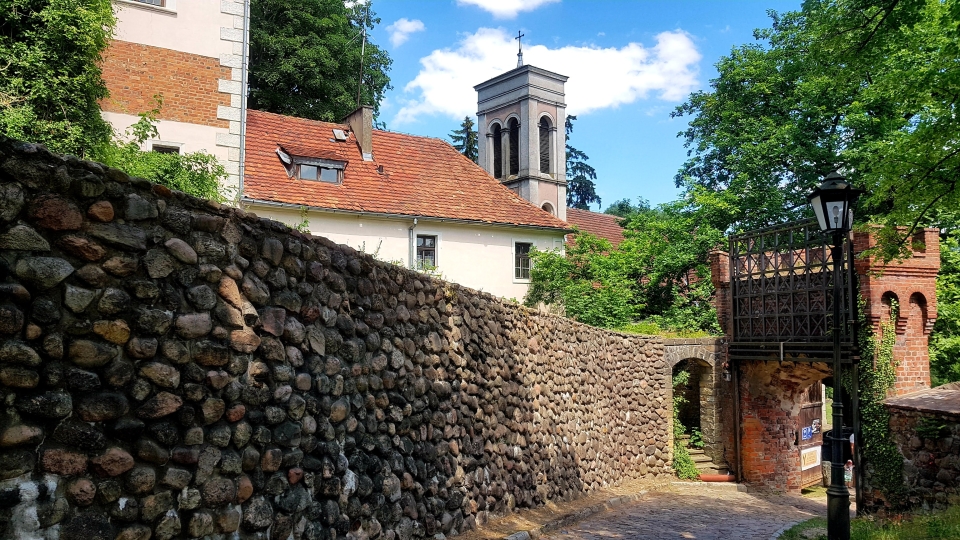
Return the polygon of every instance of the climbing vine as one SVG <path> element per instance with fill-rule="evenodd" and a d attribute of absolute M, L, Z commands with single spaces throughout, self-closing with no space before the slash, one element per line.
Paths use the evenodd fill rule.
<path fill-rule="evenodd" d="M 682 438 L 685 434 L 686 430 L 679 418 L 679 412 L 682 405 L 688 401 L 676 390 L 680 387 L 686 385 L 689 380 L 690 373 L 682 369 L 673 378 L 674 395 L 673 400 L 673 425 L 674 447 L 673 468 L 678 477 L 682 479 L 698 479 L 699 473 L 684 443 Z"/>
<path fill-rule="evenodd" d="M 879 334 L 875 336 L 861 314 L 859 342 L 862 358 L 859 372 L 860 398 L 860 418 L 862 438 L 862 450 L 865 461 L 872 470 L 869 483 L 882 492 L 888 503 L 898 507 L 904 498 L 903 473 L 904 459 L 893 440 L 889 426 L 890 416 L 883 404 L 888 392 L 894 386 L 897 362 L 892 355 L 896 337 L 895 326 L 899 307 L 895 300 L 891 302 L 890 318 L 881 323 Z M 864 313 L 862 298 L 860 313 Z"/>

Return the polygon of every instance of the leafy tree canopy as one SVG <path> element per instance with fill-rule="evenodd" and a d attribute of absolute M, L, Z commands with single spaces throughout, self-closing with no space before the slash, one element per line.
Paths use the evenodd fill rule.
<path fill-rule="evenodd" d="M 616 201 L 606 208 L 603 213 L 617 216 L 621 218 L 628 218 L 640 212 L 649 210 L 649 203 L 642 197 L 638 199 L 638 205 L 633 205 L 630 199 L 626 198 Z"/>
<path fill-rule="evenodd" d="M 342 0 L 304 0 L 297 2 L 282 0 L 251 0 L 251 30 L 250 43 L 249 104 L 251 108 L 300 117 L 328 121 L 339 121 L 357 108 L 358 77 L 361 71 L 361 53 L 363 70 L 360 102 L 373 107 L 376 115 L 385 92 L 391 88 L 388 73 L 392 61 L 384 50 L 367 40 L 364 46 L 362 33 L 380 22 L 367 3 L 359 2 L 348 8 Z"/>
<path fill-rule="evenodd" d="M 567 206 L 585 210 L 589 210 L 590 204 L 595 203 L 600 204 L 601 200 L 596 191 L 595 181 L 597 177 L 595 169 L 587 163 L 589 157 L 583 152 L 570 145 L 570 136 L 573 130 L 573 122 L 578 118 L 574 115 L 567 115 L 565 122 L 566 159 L 567 199 Z"/>
<path fill-rule="evenodd" d="M 101 54 L 108 44 L 115 22 L 110 0 L 0 0 L 0 132 L 13 138 L 45 144 L 50 150 L 84 156 L 93 147 L 108 140 L 111 133 L 110 127 L 101 117 L 98 101 L 108 95 L 99 66 Z"/>
<path fill-rule="evenodd" d="M 452 142 L 452 145 L 456 150 L 475 163 L 477 163 L 479 158 L 478 151 L 478 135 L 475 129 L 475 125 L 471 117 L 466 116 L 459 128 L 451 132 L 449 136 Z"/>
<path fill-rule="evenodd" d="M 858 222 L 874 221 L 886 225 L 882 235 L 884 252 L 889 258 L 900 253 L 914 227 L 937 222 L 939 214 L 960 204 L 960 118 L 955 113 L 960 93 L 960 70 L 955 68 L 958 55 L 958 1 L 951 0 L 809 0 L 800 11 L 780 15 L 771 11 L 772 27 L 756 31 L 757 44 L 739 46 L 717 64 L 719 76 L 711 81 L 711 89 L 694 93 L 672 115 L 690 117 L 689 128 L 682 133 L 690 156 L 675 178 L 678 186 L 733 194 L 737 202 L 730 226 L 749 228 L 775 223 L 808 213 L 805 196 L 829 172 L 838 168 L 857 186 L 869 190 L 861 205 Z M 896 226 L 908 226 L 908 231 L 897 232 Z"/>

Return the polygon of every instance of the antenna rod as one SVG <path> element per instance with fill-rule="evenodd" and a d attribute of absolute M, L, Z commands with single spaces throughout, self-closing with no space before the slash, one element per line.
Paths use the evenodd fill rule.
<path fill-rule="evenodd" d="M 362 34 L 361 56 L 360 61 L 360 68 L 358 80 L 357 105 L 358 109 L 361 105 L 361 93 L 362 85 L 363 67 L 366 36 L 366 21 L 369 16 L 369 3 L 367 3 L 367 16 L 361 20 Z"/>

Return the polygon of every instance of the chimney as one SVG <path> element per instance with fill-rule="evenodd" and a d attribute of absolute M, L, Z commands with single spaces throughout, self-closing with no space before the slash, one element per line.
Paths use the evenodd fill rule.
<path fill-rule="evenodd" d="M 373 109 L 369 106 L 361 106 L 345 118 L 342 122 L 348 124 L 351 130 L 355 135 L 364 161 L 373 161 L 372 144 L 373 116 Z"/>

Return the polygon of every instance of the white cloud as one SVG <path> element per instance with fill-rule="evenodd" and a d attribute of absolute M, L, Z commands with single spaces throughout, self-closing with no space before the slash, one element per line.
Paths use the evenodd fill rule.
<path fill-rule="evenodd" d="M 394 48 L 398 47 L 408 40 L 410 35 L 414 33 L 424 31 L 425 27 L 424 23 L 418 19 L 410 20 L 402 18 L 387 26 L 386 29 L 390 34 L 389 39 Z"/>
<path fill-rule="evenodd" d="M 504 18 L 511 19 L 517 16 L 518 13 L 526 11 L 532 11 L 543 5 L 558 2 L 561 0 L 457 0 L 458 4 L 463 5 L 472 5 L 480 8 L 492 14 L 497 18 Z"/>
<path fill-rule="evenodd" d="M 698 63 L 701 57 L 689 35 L 681 30 L 658 33 L 654 47 L 646 48 L 638 43 L 630 43 L 620 48 L 603 48 L 595 46 L 568 46 L 552 49 L 542 45 L 524 46 L 524 63 L 569 76 L 565 87 L 568 114 L 584 114 L 599 109 L 616 107 L 654 96 L 665 101 L 679 101 L 698 87 Z M 399 110 L 392 122 L 400 124 L 411 122 L 422 116 L 441 114 L 456 120 L 476 113 L 477 97 L 472 86 L 516 67 L 516 42 L 502 29 L 481 28 L 473 34 L 468 35 L 453 49 L 440 49 L 421 59 L 422 68 L 417 76 L 404 87 L 405 94 L 412 96 L 401 100 Z"/>

